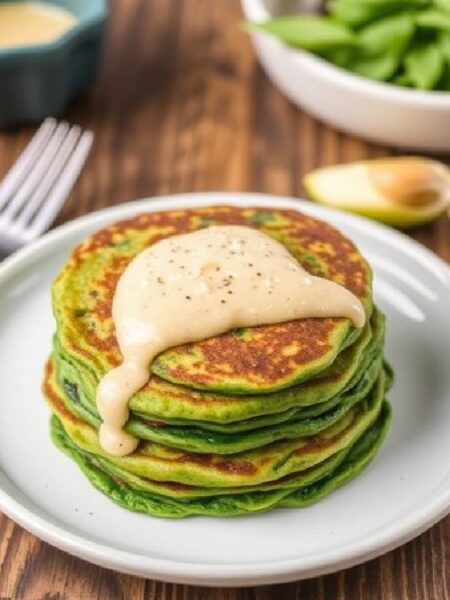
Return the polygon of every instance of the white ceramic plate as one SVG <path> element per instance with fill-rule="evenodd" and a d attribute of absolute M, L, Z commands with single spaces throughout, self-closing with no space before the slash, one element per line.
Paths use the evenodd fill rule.
<path fill-rule="evenodd" d="M 257 194 L 195 194 L 146 200 L 104 210 L 65 225 L 4 262 L 0 269 L 0 509 L 28 530 L 57 547 L 95 563 L 134 574 L 176 582 L 210 585 L 250 585 L 285 581 L 314 576 L 346 567 L 380 554 L 412 538 L 448 512 L 450 505 L 450 438 L 448 431 L 450 420 L 450 269 L 431 253 L 399 233 L 366 220 L 298 201 Z M 277 510 L 265 514 L 231 519 L 193 518 L 174 522 L 135 514 L 116 506 L 92 487 L 73 462 L 53 447 L 48 435 L 48 412 L 40 393 L 41 376 L 54 327 L 50 307 L 49 290 L 51 281 L 74 245 L 100 226 L 139 212 L 218 203 L 298 208 L 335 224 L 358 244 L 375 269 L 375 298 L 388 316 L 387 354 L 398 374 L 391 396 L 394 408 L 394 422 L 385 444 L 375 461 L 355 480 L 312 507 L 295 510 Z"/>

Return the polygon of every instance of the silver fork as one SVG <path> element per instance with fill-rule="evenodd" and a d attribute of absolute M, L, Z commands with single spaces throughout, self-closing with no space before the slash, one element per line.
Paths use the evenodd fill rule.
<path fill-rule="evenodd" d="M 21 155 L 0 184 L 0 255 L 7 255 L 40 236 L 51 224 L 62 207 L 78 177 L 89 153 L 93 140 L 93 132 L 83 131 L 78 125 L 70 126 L 65 122 L 58 123 L 54 118 L 48 118 L 42 124 Z"/>

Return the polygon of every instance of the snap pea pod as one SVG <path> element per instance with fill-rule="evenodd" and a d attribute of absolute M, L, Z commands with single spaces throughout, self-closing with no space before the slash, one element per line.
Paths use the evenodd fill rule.
<path fill-rule="evenodd" d="M 326 17 L 303 15 L 298 16 L 278 17 L 266 22 L 250 24 L 250 27 L 255 27 L 273 35 L 292 46 L 307 50 L 319 52 L 328 50 L 332 48 L 348 47 L 356 45 L 356 38 L 351 29 L 332 20 Z"/>
<path fill-rule="evenodd" d="M 400 14 L 383 18 L 360 30 L 358 41 L 358 50 L 353 60 L 348 63 L 348 69 L 358 74 L 377 80 L 387 81 L 398 71 L 404 53 L 411 41 L 415 31 L 415 22 L 413 16 L 406 14 Z"/>
<path fill-rule="evenodd" d="M 433 3 L 436 7 L 443 10 L 447 12 L 450 12 L 450 0 L 434 0 Z"/>
<path fill-rule="evenodd" d="M 334 0 L 328 4 L 329 12 L 336 20 L 353 28 L 358 28 L 364 25 L 372 23 L 376 19 L 400 12 L 407 11 L 418 8 L 424 8 L 429 6 L 429 0 Z"/>
<path fill-rule="evenodd" d="M 439 46 L 441 52 L 444 57 L 448 62 L 450 65 L 450 32 L 442 32 L 439 36 L 438 40 Z"/>
<path fill-rule="evenodd" d="M 430 29 L 435 29 L 447 31 L 450 31 L 450 12 L 448 12 L 434 8 L 430 8 L 429 10 L 424 11 L 417 14 L 416 18 L 416 22 L 419 27 Z"/>
<path fill-rule="evenodd" d="M 429 43 L 415 46 L 411 49 L 406 56 L 404 61 L 406 73 L 408 77 L 418 89 L 427 90 L 433 89 L 438 82 L 443 72 L 445 64 L 443 56 L 436 43 Z"/>

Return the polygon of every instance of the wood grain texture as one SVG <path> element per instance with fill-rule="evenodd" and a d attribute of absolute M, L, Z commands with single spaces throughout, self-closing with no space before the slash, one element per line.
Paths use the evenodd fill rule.
<path fill-rule="evenodd" d="M 319 165 L 390 154 L 390 150 L 364 142 L 328 128 L 290 104 L 267 80 L 257 63 L 247 39 L 239 24 L 242 17 L 237 0 L 116 0 L 112 3 L 104 65 L 94 92 L 73 102 L 66 115 L 69 120 L 94 130 L 96 137 L 94 150 L 80 180 L 58 221 L 63 222 L 95 209 L 145 196 L 188 191 L 226 190 L 253 191 L 302 196 L 301 175 Z M 0 599 L 29 600 L 92 600 L 97 599 L 182 600 L 450 600 L 450 518 L 445 519 L 416 540 L 374 561 L 333 575 L 292 584 L 249 589 L 203 589 L 160 583 L 114 573 L 88 564 L 48 546 L 0 515 Z M 445 218 L 414 231 L 413 236 L 450 262 L 450 221 Z M 4 173 L 35 130 L 28 126 L 0 135 L 0 173 Z"/>

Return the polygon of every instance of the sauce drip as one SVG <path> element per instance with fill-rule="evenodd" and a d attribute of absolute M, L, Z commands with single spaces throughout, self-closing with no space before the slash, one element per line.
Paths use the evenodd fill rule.
<path fill-rule="evenodd" d="M 372 181 L 377 189 L 390 201 L 412 207 L 417 206 L 424 206 L 438 200 L 445 194 L 449 193 L 450 176 L 447 168 L 443 165 L 431 160 L 415 157 L 396 157 L 398 158 L 374 160 L 369 166 L 369 171 Z"/>
<path fill-rule="evenodd" d="M 34 2 L 8 2 L 0 4 L 0 49 L 52 42 L 62 35 L 75 24 L 76 20 L 75 16 L 65 9 L 48 3 Z"/>
<path fill-rule="evenodd" d="M 137 440 L 122 429 L 129 416 L 128 403 L 132 395 L 146 384 L 150 376 L 149 365 L 158 354 L 171 347 L 212 337 L 239 327 L 263 325 L 310 317 L 348 317 L 359 328 L 365 323 L 365 313 L 360 300 L 344 287 L 327 279 L 311 276 L 281 244 L 258 230 L 243 226 L 214 226 L 191 233 L 171 237 L 156 243 L 136 256 L 124 271 L 118 282 L 113 301 L 112 313 L 117 339 L 123 358 L 122 364 L 108 372 L 101 380 L 97 392 L 97 406 L 103 421 L 99 432 L 101 447 L 112 455 L 123 456 L 133 451 L 137 445 Z"/>

